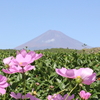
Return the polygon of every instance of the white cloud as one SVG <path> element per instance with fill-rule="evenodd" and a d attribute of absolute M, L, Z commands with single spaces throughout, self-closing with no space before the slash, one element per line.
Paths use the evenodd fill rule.
<path fill-rule="evenodd" d="M 43 41 L 41 42 L 49 43 L 55 41 L 55 39 L 49 39 L 51 40 Z"/>

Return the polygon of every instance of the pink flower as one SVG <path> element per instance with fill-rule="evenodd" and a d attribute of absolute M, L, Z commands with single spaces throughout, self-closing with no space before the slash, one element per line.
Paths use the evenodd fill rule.
<path fill-rule="evenodd" d="M 7 67 L 7 69 L 2 69 L 2 71 L 6 73 L 11 74 L 19 72 L 22 73 L 27 71 L 30 70 L 34 69 L 35 67 L 30 65 L 33 61 L 38 59 L 42 57 L 42 54 L 38 54 L 33 51 L 31 51 L 27 53 L 26 50 L 22 50 L 18 52 L 17 50 L 17 53 L 16 58 L 12 57 L 5 58 L 3 61 L 5 65 L 9 65 Z"/>
<path fill-rule="evenodd" d="M 55 94 L 52 96 L 53 95 L 48 95 L 47 99 L 50 100 L 65 100 L 65 99 L 68 100 L 72 100 L 74 97 L 74 95 L 70 96 L 69 97 L 68 94 L 66 94 L 63 96 L 62 96 L 59 94 Z M 67 95 L 68 96 L 68 98 L 66 99 Z"/>
<path fill-rule="evenodd" d="M 0 75 L 0 94 L 5 94 L 6 92 L 5 88 L 9 86 L 9 84 L 7 82 L 7 78 L 4 76 Z"/>
<path fill-rule="evenodd" d="M 89 68 L 81 68 L 77 70 L 78 69 L 70 69 L 62 68 L 60 69 L 56 69 L 56 73 L 64 77 L 71 78 L 76 79 L 74 78 L 78 78 L 82 79 L 82 83 L 89 85 L 95 81 L 96 79 L 96 73 L 93 73 L 93 70 Z"/>
<path fill-rule="evenodd" d="M 14 92 L 11 92 L 10 96 L 16 99 L 25 99 L 30 98 L 30 100 L 41 100 L 37 98 L 28 93 L 25 95 L 23 95 L 20 93 L 15 94 Z"/>
<path fill-rule="evenodd" d="M 14 66 L 15 65 L 24 66 L 28 66 L 26 65 L 30 64 L 30 62 L 32 59 L 31 55 L 27 54 L 26 54 L 25 58 L 22 54 L 17 54 L 15 59 L 13 59 Z"/>
<path fill-rule="evenodd" d="M 31 95 L 32 94 L 28 94 L 28 96 L 30 99 L 31 100 L 41 100 L 37 98 L 36 97 Z"/>
<path fill-rule="evenodd" d="M 52 96 L 53 95 L 48 95 L 47 99 L 50 100 L 63 100 L 63 97 L 59 94 L 55 94 Z"/>
<path fill-rule="evenodd" d="M 42 54 L 38 54 L 33 51 L 31 51 L 27 53 L 26 50 L 22 49 L 24 50 L 22 50 L 19 52 L 17 52 L 16 60 L 15 58 L 13 61 L 16 65 L 22 66 L 25 66 L 29 64 L 42 57 L 43 55 Z"/>
<path fill-rule="evenodd" d="M 28 95 L 29 94 L 23 95 L 20 93 L 15 94 L 14 92 L 11 92 L 10 96 L 16 99 L 24 99 L 29 98 Z"/>
<path fill-rule="evenodd" d="M 89 85 L 95 81 L 96 79 L 96 73 L 93 73 L 93 70 L 89 68 L 82 68 L 78 69 L 76 73 L 75 78 L 79 77 L 83 80 L 82 83 Z"/>
<path fill-rule="evenodd" d="M 74 93 L 71 97 L 70 95 L 69 97 L 68 94 L 65 94 L 63 98 L 63 100 L 71 100 L 74 98 Z M 67 95 L 68 96 L 68 98 L 66 99 Z"/>
<path fill-rule="evenodd" d="M 11 66 L 12 64 L 12 59 L 15 57 L 10 56 L 12 57 L 10 57 L 3 59 L 3 63 L 6 65 Z"/>
<path fill-rule="evenodd" d="M 35 66 L 29 65 L 28 65 L 24 67 L 18 66 L 11 66 L 7 69 L 2 69 L 3 72 L 8 74 L 19 73 L 17 72 L 22 73 L 23 73 L 33 69 L 35 68 Z"/>
<path fill-rule="evenodd" d="M 82 92 L 81 90 L 79 94 L 82 99 L 87 100 L 89 97 L 90 99 L 91 94 L 88 92 L 86 93 L 83 89 Z"/>

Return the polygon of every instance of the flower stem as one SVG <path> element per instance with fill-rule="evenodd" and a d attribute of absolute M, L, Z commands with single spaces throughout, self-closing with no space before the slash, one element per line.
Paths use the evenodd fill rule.
<path fill-rule="evenodd" d="M 6 99 L 4 94 L 3 100 L 7 100 Z"/>
<path fill-rule="evenodd" d="M 25 79 L 26 81 L 25 77 L 26 79 L 24 69 L 22 66 L 23 74 L 22 72 L 23 84 L 23 93 L 25 96 L 26 92 L 26 82 Z M 26 99 L 25 98 L 25 100 L 26 100 Z"/>
<path fill-rule="evenodd" d="M 56 95 L 61 93 L 67 89 L 63 89 L 63 90 L 57 93 L 55 93 L 57 94 L 50 99 L 50 100 L 54 98 Z"/>
<path fill-rule="evenodd" d="M 66 100 L 67 100 L 69 96 L 72 92 L 77 86 L 78 84 L 75 85 L 75 86 L 69 93 L 65 99 Z"/>

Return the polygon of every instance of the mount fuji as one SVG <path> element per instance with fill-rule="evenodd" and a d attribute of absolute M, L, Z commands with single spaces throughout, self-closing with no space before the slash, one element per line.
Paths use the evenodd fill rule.
<path fill-rule="evenodd" d="M 84 47 L 84 43 L 81 42 L 70 37 L 59 31 L 54 30 L 50 30 L 33 39 L 21 45 L 20 45 L 14 49 L 22 49 L 26 47 L 28 47 L 28 49 L 33 50 L 40 50 L 54 48 L 62 48 L 77 49 L 83 49 Z M 86 48 L 90 48 L 90 46 L 86 46 Z"/>

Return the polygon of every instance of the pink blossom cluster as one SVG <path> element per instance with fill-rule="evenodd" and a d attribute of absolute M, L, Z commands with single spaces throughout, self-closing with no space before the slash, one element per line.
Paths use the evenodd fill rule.
<path fill-rule="evenodd" d="M 15 94 L 14 92 L 11 92 L 10 96 L 16 99 L 24 99 L 37 100 L 41 100 L 37 98 L 36 97 L 31 95 L 32 94 L 27 93 L 26 95 L 23 95 L 20 93 Z"/>
<path fill-rule="evenodd" d="M 3 62 L 5 65 L 8 65 L 8 68 L 6 69 L 2 69 L 3 72 L 8 74 L 19 73 L 17 72 L 22 73 L 23 73 L 33 69 L 36 67 L 34 66 L 32 66 L 31 63 L 40 58 L 44 55 L 40 54 L 38 54 L 33 51 L 31 51 L 27 53 L 26 50 L 22 49 L 24 50 L 22 50 L 18 52 L 17 53 L 16 57 L 15 58 L 13 57 L 9 57 L 4 59 Z"/>
<path fill-rule="evenodd" d="M 59 94 L 55 94 L 52 96 L 53 95 L 48 95 L 47 99 L 50 100 L 65 100 L 65 99 L 68 100 L 72 100 L 74 97 L 74 95 L 70 96 L 69 97 L 68 94 L 66 94 L 63 96 L 62 96 Z M 68 96 L 68 98 L 66 99 L 67 95 Z"/>
<path fill-rule="evenodd" d="M 62 96 L 59 94 L 56 94 L 52 95 L 48 95 L 47 99 L 50 100 L 70 100 L 74 99 L 74 93 L 72 96 L 68 96 L 68 94 L 66 94 L 63 96 Z M 81 90 L 79 94 L 82 99 L 84 100 L 88 100 L 90 98 L 91 94 L 88 92 L 83 91 L 85 90 Z M 78 100 L 77 98 L 76 100 Z M 66 97 L 67 97 L 67 98 L 66 99 Z"/>
<path fill-rule="evenodd" d="M 82 83 L 88 85 L 92 84 L 95 80 L 96 82 L 96 73 L 93 73 L 93 70 L 91 68 L 87 68 L 73 69 L 67 69 L 62 67 L 61 69 L 57 69 L 56 67 L 56 73 L 62 76 L 67 78 L 76 79 L 77 84 L 78 83 Z M 83 100 L 88 100 L 89 97 L 90 99 L 91 93 L 87 92 L 86 93 L 83 89 L 82 92 L 81 90 L 79 94 L 80 96 Z"/>
<path fill-rule="evenodd" d="M 3 59 L 3 62 L 6 67 L 7 67 L 6 69 L 2 69 L 3 72 L 8 74 L 19 73 L 24 73 L 35 68 L 35 66 L 32 66 L 31 63 L 32 63 L 36 60 L 42 57 L 43 56 L 42 54 L 38 54 L 33 51 L 27 52 L 27 51 L 23 49 L 24 50 L 18 51 L 17 50 L 17 54 L 16 57 L 13 57 L 13 56 Z M 41 100 L 37 98 L 28 93 L 29 94 L 23 95 L 20 93 L 15 94 L 14 92 L 11 92 L 10 96 L 16 99 L 23 99 L 30 98 L 30 100 Z M 2 94 L 2 95 L 6 93 L 6 92 L 5 88 L 9 86 L 9 84 L 7 82 L 7 78 L 4 76 L 0 75 L 0 94 Z"/>

